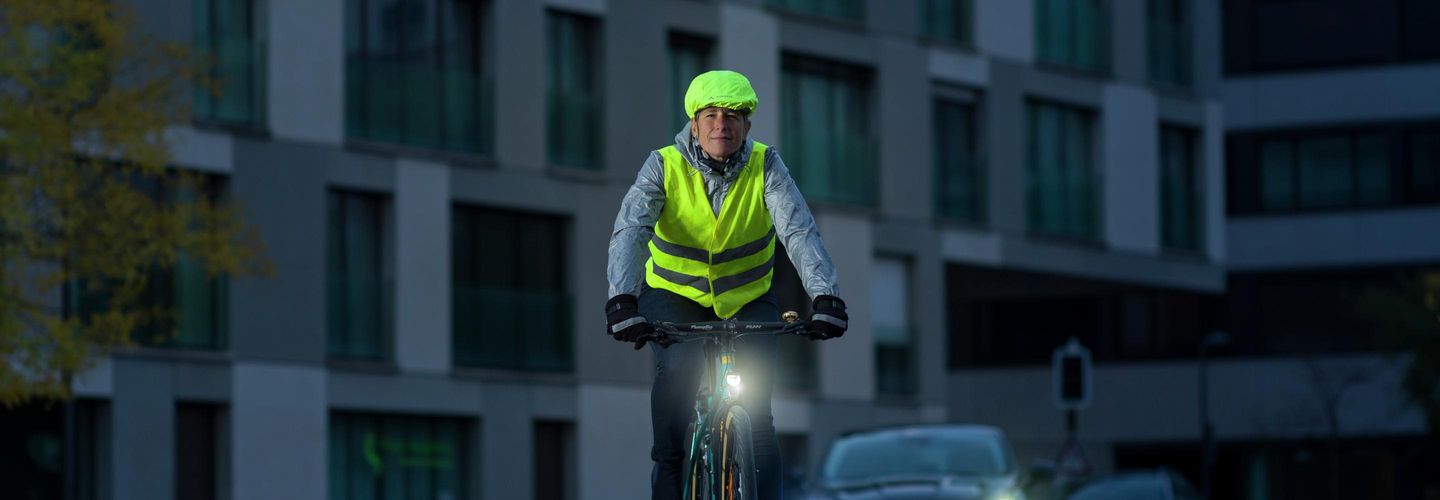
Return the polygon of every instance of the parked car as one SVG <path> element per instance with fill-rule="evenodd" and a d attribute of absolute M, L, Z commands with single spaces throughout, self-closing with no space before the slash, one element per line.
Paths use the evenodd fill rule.
<path fill-rule="evenodd" d="M 1066 500 L 1202 500 L 1202 496 L 1183 476 L 1169 469 L 1150 470 L 1121 472 L 1088 481 L 1066 496 Z"/>
<path fill-rule="evenodd" d="M 889 499 L 1024 500 L 1022 474 L 1016 464 L 1013 451 L 1003 432 L 994 427 L 969 425 L 918 425 L 869 430 L 844 434 L 831 443 L 807 497 L 813 499 L 852 500 Z"/>

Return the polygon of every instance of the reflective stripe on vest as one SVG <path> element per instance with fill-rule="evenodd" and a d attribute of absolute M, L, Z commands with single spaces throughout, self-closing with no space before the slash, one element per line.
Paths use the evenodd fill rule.
<path fill-rule="evenodd" d="M 768 292 L 772 279 L 776 239 L 770 215 L 764 204 L 764 159 L 767 146 L 756 141 L 748 160 L 727 191 L 718 215 L 714 212 L 701 174 L 689 165 L 673 145 L 659 151 L 664 161 L 665 203 L 653 237 L 649 244 L 650 256 L 646 264 L 646 281 L 649 286 L 674 292 L 714 310 L 718 318 L 731 318 L 746 304 Z"/>

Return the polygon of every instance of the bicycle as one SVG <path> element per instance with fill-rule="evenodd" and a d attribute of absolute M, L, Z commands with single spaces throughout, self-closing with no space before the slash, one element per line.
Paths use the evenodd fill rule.
<path fill-rule="evenodd" d="M 782 316 L 785 322 L 743 322 L 732 320 L 690 323 L 651 322 L 655 332 L 642 336 L 646 340 L 655 341 L 663 347 L 678 343 L 705 342 L 705 355 L 708 360 L 702 382 L 696 394 L 695 416 L 686 433 L 689 445 L 684 464 L 683 498 L 687 500 L 754 500 L 757 494 L 756 479 L 757 471 L 754 460 L 750 418 L 739 399 L 744 384 L 739 374 L 734 372 L 735 340 L 748 335 L 807 335 L 806 323 L 798 321 L 798 313 L 788 310 Z"/>

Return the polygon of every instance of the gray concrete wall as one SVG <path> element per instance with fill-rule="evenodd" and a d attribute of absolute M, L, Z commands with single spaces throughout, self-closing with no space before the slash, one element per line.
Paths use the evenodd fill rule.
<path fill-rule="evenodd" d="M 449 171 L 446 165 L 410 160 L 400 160 L 396 167 L 397 187 L 394 201 L 396 216 L 396 277 L 394 285 L 394 359 L 400 370 L 438 373 L 448 372 L 451 365 L 451 268 L 450 219 L 452 206 L 449 200 Z"/>
<path fill-rule="evenodd" d="M 1323 391 L 1337 391 L 1341 394 L 1338 423 L 1342 435 L 1403 435 L 1424 432 L 1420 412 L 1403 404 L 1401 388 L 1402 366 L 1385 357 L 1373 356 L 1336 356 L 1311 359 L 1231 359 L 1210 361 L 1210 409 L 1217 440 L 1323 438 L 1329 433 L 1320 404 Z M 1108 363 L 1095 365 L 1091 405 L 1079 413 L 1078 434 L 1089 458 L 1104 470 L 1109 447 L 1115 444 L 1198 440 L 1200 424 L 1198 400 L 1198 365 L 1192 360 L 1156 362 Z M 1063 413 L 1053 406 L 1050 369 L 1044 366 L 987 369 L 969 369 L 951 373 L 949 408 L 951 420 L 1000 426 L 1015 443 L 1023 461 L 1053 458 L 1066 437 Z M 1341 383 L 1353 375 L 1357 382 Z"/>
<path fill-rule="evenodd" d="M 232 414 L 230 438 L 233 447 L 231 497 L 238 499 L 261 498 L 326 498 L 327 492 L 328 463 L 327 430 L 329 418 L 325 391 L 327 374 L 323 368 L 269 363 L 235 363 L 233 370 L 234 383 L 230 409 Z"/>
<path fill-rule="evenodd" d="M 1440 116 L 1440 99 L 1435 99 L 1435 89 L 1440 88 L 1440 64 L 1429 63 L 1302 72 L 1225 79 L 1222 90 L 1227 130 L 1232 131 L 1258 130 L 1319 125 L 1429 119 Z"/>
<path fill-rule="evenodd" d="M 162 500 L 174 498 L 175 405 L 171 368 L 166 363 L 140 360 L 117 360 L 114 366 L 115 394 L 111 399 L 111 425 L 119 431 L 112 436 L 111 475 L 110 480 L 115 498 L 142 498 Z"/>
<path fill-rule="evenodd" d="M 1430 206 L 1374 212 L 1352 212 L 1237 218 L 1229 222 L 1228 233 L 1230 268 L 1237 270 L 1253 270 L 1275 268 L 1400 265 L 1434 261 L 1440 254 L 1440 231 L 1416 231 L 1419 227 L 1440 227 L 1440 210 Z"/>
<path fill-rule="evenodd" d="M 272 275 L 231 279 L 230 350 L 235 359 L 320 364 L 326 356 L 325 248 L 325 189 L 327 165 L 343 158 L 328 148 L 284 142 L 260 142 L 247 140 L 237 142 L 236 161 L 240 166 L 231 178 L 231 194 L 241 209 L 243 219 L 258 230 L 273 270 Z"/>
<path fill-rule="evenodd" d="M 265 35 L 269 68 L 265 85 L 267 126 L 275 138 L 337 146 L 343 142 L 345 133 L 344 110 L 345 99 L 344 52 L 345 0 L 314 0 L 301 2 L 267 2 L 268 11 Z"/>
<path fill-rule="evenodd" d="M 1101 162 L 1102 233 L 1107 244 L 1114 250 L 1142 254 L 1156 254 L 1160 245 L 1160 175 L 1157 166 L 1160 158 L 1156 100 L 1153 94 L 1141 87 L 1127 84 L 1111 84 L 1104 87 L 1104 109 L 1099 119 Z"/>

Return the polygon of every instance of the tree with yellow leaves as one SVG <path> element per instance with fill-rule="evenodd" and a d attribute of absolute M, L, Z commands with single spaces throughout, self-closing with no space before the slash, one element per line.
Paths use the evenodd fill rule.
<path fill-rule="evenodd" d="M 118 347 L 130 345 L 137 331 L 172 332 L 180 319 L 173 309 L 150 298 L 157 277 L 178 264 L 201 267 L 210 277 L 261 273 L 267 270 L 256 232 L 244 225 L 235 206 L 203 196 L 163 196 L 158 193 L 202 193 L 206 188 L 203 176 L 171 168 L 165 130 L 186 119 L 195 66 L 186 47 L 147 40 L 134 30 L 134 17 L 110 0 L 6 0 L 0 4 L 0 403 L 8 407 L 32 399 L 70 399 L 71 380 Z"/>

